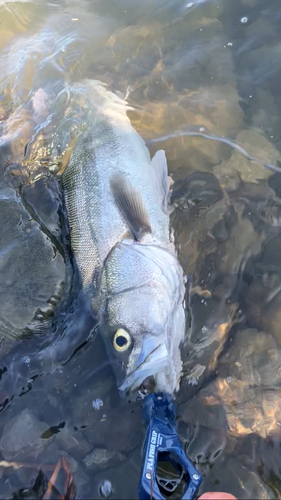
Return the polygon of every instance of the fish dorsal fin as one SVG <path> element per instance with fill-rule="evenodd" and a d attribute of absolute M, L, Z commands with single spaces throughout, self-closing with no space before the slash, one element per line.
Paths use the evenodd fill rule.
<path fill-rule="evenodd" d="M 149 218 L 142 199 L 138 191 L 130 185 L 129 181 L 121 174 L 117 174 L 110 181 L 111 190 L 115 201 L 122 215 L 129 226 L 137 242 L 146 233 L 151 232 L 151 228 Z"/>
<path fill-rule="evenodd" d="M 167 213 L 167 207 L 168 205 L 170 192 L 169 189 L 171 183 L 171 179 L 168 175 L 168 170 L 166 156 L 164 150 L 158 150 L 155 154 L 151 161 L 151 165 L 154 171 L 156 184 L 156 188 L 162 210 Z"/>

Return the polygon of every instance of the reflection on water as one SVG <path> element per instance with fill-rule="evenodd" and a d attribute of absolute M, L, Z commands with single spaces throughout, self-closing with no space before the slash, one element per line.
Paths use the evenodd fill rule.
<path fill-rule="evenodd" d="M 0 291 L 1 381 L 0 498 L 6 498 L 19 489 L 32 487 L 41 465 L 49 478 L 59 457 L 66 457 L 73 473 L 79 497 L 98 498 L 102 481 L 111 481 L 114 498 L 136 498 L 144 433 L 140 403 L 121 400 L 102 344 L 80 294 L 79 278 L 69 250 L 69 233 L 59 182 L 50 172 L 57 173 L 71 154 L 73 128 L 83 133 L 81 108 L 70 105 L 66 85 L 85 77 L 99 79 L 130 102 L 132 124 L 149 144 L 152 155 L 159 148 L 165 149 L 171 174 L 175 182 L 172 199 L 175 210 L 171 217 L 180 261 L 188 277 L 189 327 L 183 352 L 184 372 L 178 403 L 180 436 L 189 455 L 205 477 L 200 490 L 226 490 L 240 498 L 269 498 L 281 496 L 280 450 L 281 296 L 281 177 L 220 142 L 184 135 L 173 136 L 176 131 L 201 129 L 218 136 L 229 137 L 260 161 L 278 165 L 281 158 L 281 97 L 280 88 L 281 8 L 279 0 L 196 0 L 187 3 L 180 0 L 114 0 L 0 2 L 0 258 L 1 278 Z M 153 139 L 170 135 L 168 139 L 156 144 Z"/>

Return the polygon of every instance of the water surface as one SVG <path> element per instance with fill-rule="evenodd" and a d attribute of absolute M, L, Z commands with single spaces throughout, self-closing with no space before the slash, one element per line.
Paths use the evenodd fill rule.
<path fill-rule="evenodd" d="M 281 177 L 220 142 L 174 133 L 191 129 L 233 139 L 251 155 L 278 166 L 281 158 L 281 8 L 279 0 L 141 0 L 107 0 L 0 2 L 0 306 L 0 434 L 0 498 L 7 498 L 22 488 L 32 488 L 41 465 L 48 478 L 60 456 L 65 456 L 74 475 L 78 497 L 98 498 L 101 481 L 111 480 L 114 498 L 136 498 L 145 428 L 141 416 L 141 401 L 121 400 L 101 341 L 81 296 L 79 277 L 70 252 L 69 233 L 60 185 L 55 175 L 71 142 L 70 124 L 82 125 L 78 110 L 67 108 L 66 85 L 86 77 L 100 80 L 129 101 L 131 122 L 148 144 L 152 155 L 159 148 L 165 149 L 171 176 L 174 180 L 172 200 L 175 208 L 171 218 L 180 261 L 188 278 L 187 291 L 189 307 L 187 341 L 183 349 L 184 372 L 180 391 L 177 397 L 180 441 L 204 477 L 200 491 L 225 490 L 241 498 L 280 498 L 281 492 L 280 449 L 281 313 Z M 154 139 L 172 135 L 169 139 L 155 143 Z"/>

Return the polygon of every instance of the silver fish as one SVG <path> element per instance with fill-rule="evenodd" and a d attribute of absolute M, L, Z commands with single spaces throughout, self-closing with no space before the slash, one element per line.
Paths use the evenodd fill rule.
<path fill-rule="evenodd" d="M 164 151 L 158 151 L 152 159 L 143 140 L 132 126 L 127 114 L 128 107 L 125 101 L 108 91 L 104 85 L 96 81 L 87 81 L 69 89 L 69 106 L 73 103 L 83 110 L 84 131 L 78 138 L 67 167 L 62 177 L 71 233 L 71 245 L 81 276 L 85 293 L 89 296 L 93 310 L 98 311 L 99 325 L 109 355 L 112 360 L 120 391 L 124 393 L 137 389 L 149 378 L 153 377 L 156 391 L 175 392 L 179 387 L 182 365 L 179 347 L 185 336 L 184 287 L 183 271 L 176 257 L 175 248 L 170 236 L 168 211 L 169 187 L 166 158 Z"/>

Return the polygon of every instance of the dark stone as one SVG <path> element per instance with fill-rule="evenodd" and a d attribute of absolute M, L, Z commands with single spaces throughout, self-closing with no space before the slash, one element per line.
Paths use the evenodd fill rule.
<path fill-rule="evenodd" d="M 112 485 L 110 481 L 108 480 L 104 480 L 100 485 L 99 489 L 100 493 L 100 495 L 104 498 L 109 498 L 113 491 Z"/>
<path fill-rule="evenodd" d="M 61 227 L 59 215 L 62 203 L 60 190 L 57 181 L 52 177 L 43 177 L 34 183 L 25 185 L 22 194 L 22 199 L 28 211 L 36 221 L 40 223 L 54 236 L 60 241 Z"/>
<path fill-rule="evenodd" d="M 13 493 L 12 500 L 36 500 L 42 498 L 48 486 L 48 481 L 41 469 L 40 470 L 33 486 L 31 489 L 25 489 L 23 488 Z"/>
<path fill-rule="evenodd" d="M 13 336 L 20 336 L 26 329 L 33 330 L 43 320 L 53 315 L 54 308 L 61 296 L 65 278 L 65 264 L 62 256 L 52 242 L 41 229 L 39 224 L 33 220 L 23 206 L 20 200 L 13 189 L 7 187 L 0 190 L 0 211 L 1 215 L 0 234 L 0 263 L 1 273 L 0 296 L 0 337 Z M 48 212 L 52 214 L 52 205 Z"/>
<path fill-rule="evenodd" d="M 227 211 L 223 218 L 216 223 L 213 229 L 212 233 L 218 243 L 222 243 L 226 241 L 230 235 L 232 227 L 234 226 L 237 221 L 237 215 L 233 206 L 229 206 Z"/>
<path fill-rule="evenodd" d="M 268 179 L 268 183 L 269 187 L 273 189 L 278 197 L 281 198 L 281 174 L 280 174 L 276 172 Z"/>
<path fill-rule="evenodd" d="M 174 185 L 171 198 L 171 202 L 176 204 L 184 208 L 190 208 L 194 211 L 203 207 L 209 206 L 214 204 L 223 198 L 223 194 L 216 176 L 210 173 L 195 172 L 188 176 L 186 179 L 177 181 Z"/>

